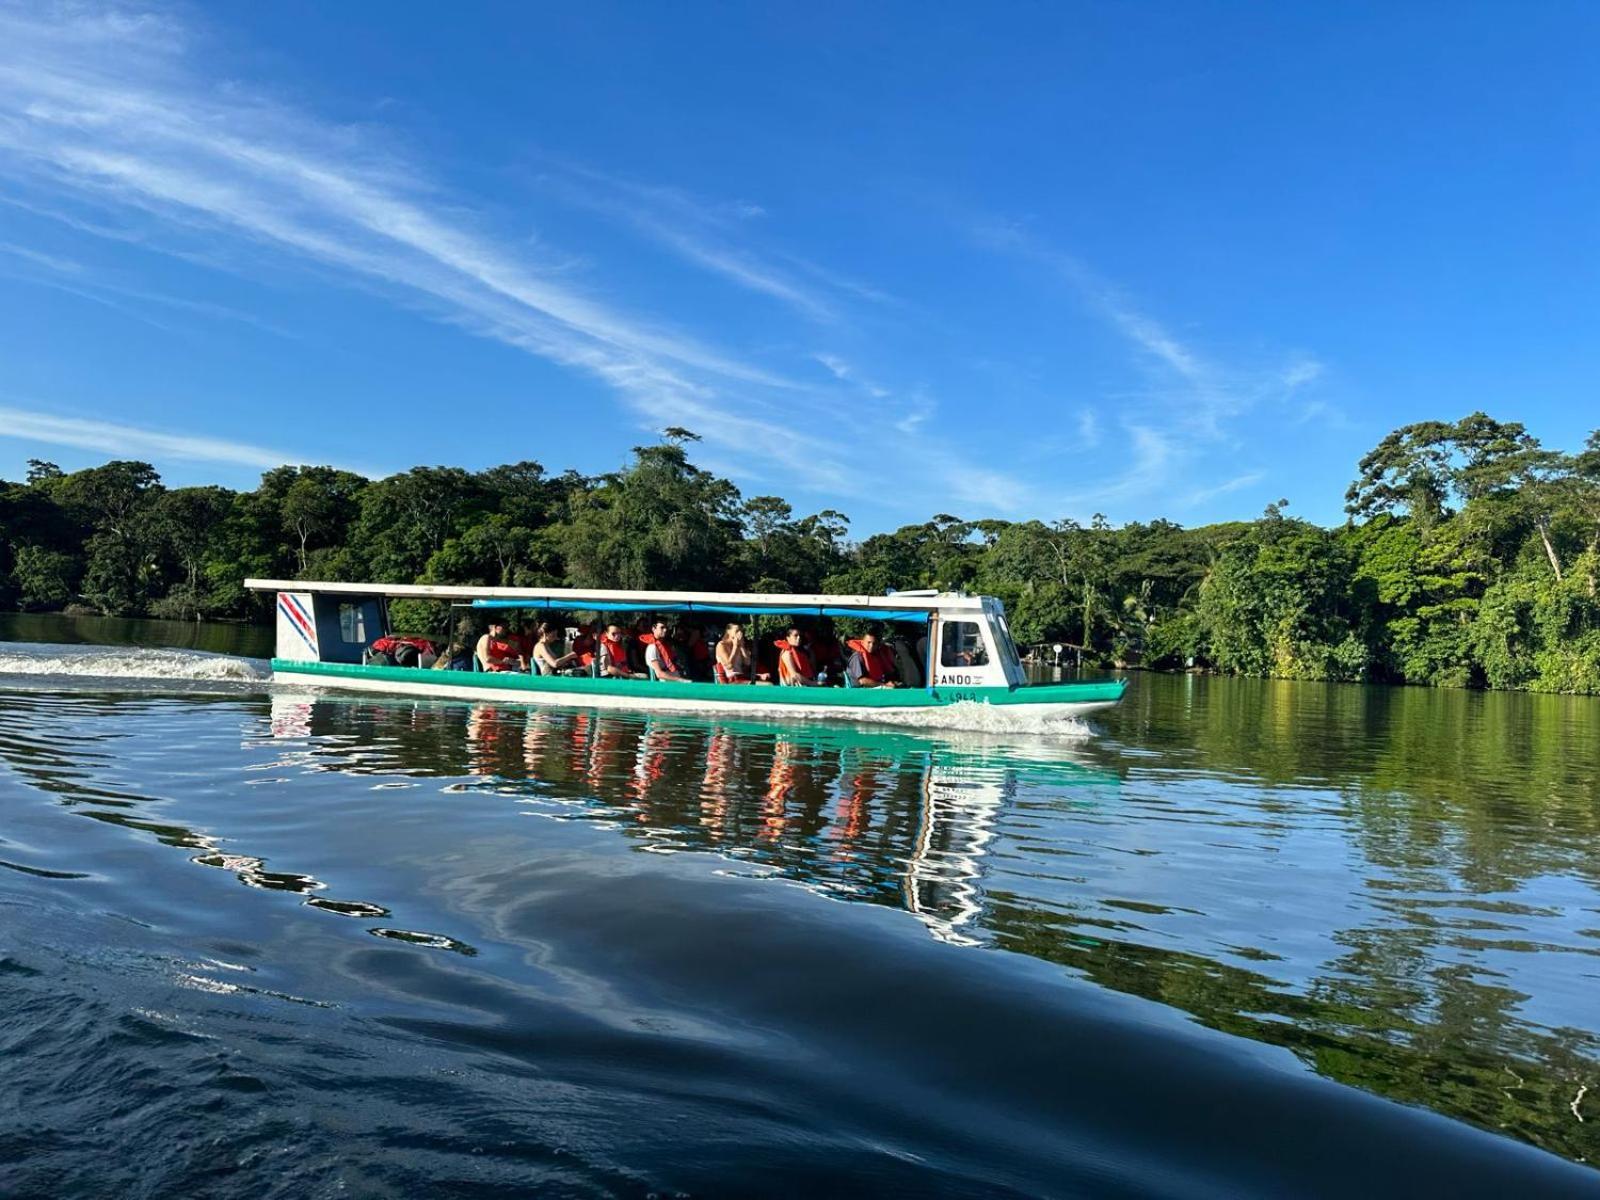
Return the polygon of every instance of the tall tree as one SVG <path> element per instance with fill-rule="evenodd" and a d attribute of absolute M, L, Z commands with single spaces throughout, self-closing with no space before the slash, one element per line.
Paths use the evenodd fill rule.
<path fill-rule="evenodd" d="M 626 588 L 716 588 L 738 544 L 738 492 L 731 484 L 691 464 L 683 447 L 687 430 L 668 430 L 669 443 L 635 448 L 633 463 L 623 471 L 605 478 L 598 488 L 575 499 L 571 521 L 562 538 L 572 580 L 579 585 Z"/>

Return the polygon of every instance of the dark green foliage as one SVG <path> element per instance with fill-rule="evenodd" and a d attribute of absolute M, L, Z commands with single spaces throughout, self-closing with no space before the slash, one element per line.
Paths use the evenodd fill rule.
<path fill-rule="evenodd" d="M 1020 646 L 1059 644 L 1086 663 L 1208 669 L 1248 675 L 1600 693 L 1600 430 L 1574 456 L 1547 451 L 1521 426 L 1476 413 L 1456 422 L 1424 422 L 1397 429 L 1362 459 L 1346 499 L 1352 522 L 1331 531 L 1288 516 L 1281 500 L 1256 520 L 1186 529 L 1164 520 L 1113 527 L 1106 522 L 964 520 L 948 513 L 850 544 L 847 517 L 833 510 L 801 517 L 779 496 L 742 498 L 735 487 L 689 460 L 694 434 L 674 427 L 619 472 L 594 479 L 524 461 L 475 472 L 425 466 L 375 482 L 325 466 L 282 466 L 266 473 L 251 493 L 206 487 L 167 490 L 149 464 L 121 462 L 67 474 L 49 462 L 31 461 L 25 483 L 0 483 L 0 605 L 48 609 L 83 603 L 105 612 L 266 620 L 268 602 L 240 586 L 246 576 L 523 586 L 578 586 L 882 594 L 891 589 L 968 589 L 1002 597 Z M 395 606 L 408 628 L 427 633 L 446 618 L 432 605 Z"/>

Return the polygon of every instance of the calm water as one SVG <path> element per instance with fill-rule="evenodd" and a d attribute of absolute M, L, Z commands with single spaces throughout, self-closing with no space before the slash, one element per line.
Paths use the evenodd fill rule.
<path fill-rule="evenodd" d="M 1600 1195 L 1600 1138 L 1600 703 L 1582 700 L 1139 676 L 1123 708 L 1083 729 L 924 734 L 886 727 L 765 723 L 311 695 L 266 687 L 250 662 L 183 654 L 0 645 L 0 1191 L 7 1195 L 1104 1195 Z"/>
<path fill-rule="evenodd" d="M 184 622 L 164 620 L 103 617 L 65 617 L 59 614 L 0 613 L 0 642 L 49 643 L 139 647 L 173 647 L 233 655 L 271 658 L 274 633 L 270 626 L 209 622 Z"/>

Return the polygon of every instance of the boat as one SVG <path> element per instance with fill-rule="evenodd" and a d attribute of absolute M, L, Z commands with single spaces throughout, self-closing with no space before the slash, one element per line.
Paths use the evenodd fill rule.
<path fill-rule="evenodd" d="M 274 680 L 312 686 L 432 697 L 615 708 L 734 712 L 888 720 L 937 725 L 975 706 L 1004 707 L 1043 717 L 1076 717 L 1115 705 L 1125 691 L 1126 680 L 1032 683 L 1026 678 L 998 598 L 937 591 L 892 592 L 883 596 L 412 585 L 247 579 L 246 588 L 276 594 L 276 649 L 271 663 Z M 390 603 L 397 600 L 429 602 L 449 610 L 452 629 L 463 611 L 486 617 L 495 610 L 550 614 L 652 614 L 682 620 L 702 616 L 707 624 L 777 618 L 807 623 L 824 617 L 874 623 L 903 633 L 921 651 L 919 687 L 794 687 L 486 671 L 445 671 L 414 666 L 379 665 L 368 661 L 373 642 L 391 635 Z"/>

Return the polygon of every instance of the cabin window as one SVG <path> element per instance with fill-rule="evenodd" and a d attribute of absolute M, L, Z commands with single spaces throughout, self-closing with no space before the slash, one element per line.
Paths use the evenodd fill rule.
<path fill-rule="evenodd" d="M 997 611 L 994 616 L 999 657 L 1008 678 L 1017 684 L 1025 681 L 1025 676 L 1005 614 Z"/>
<path fill-rule="evenodd" d="M 369 642 L 367 623 L 367 604 L 341 603 L 339 607 L 339 622 L 341 638 L 345 643 L 365 645 Z"/>
<path fill-rule="evenodd" d="M 971 667 L 982 666 L 987 663 L 987 652 L 978 623 L 969 621 L 947 621 L 942 623 L 942 632 L 940 664 L 944 667 Z"/>

